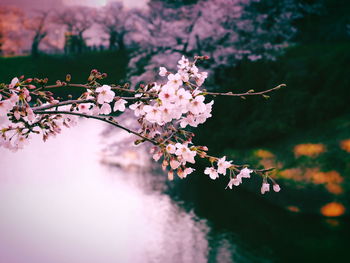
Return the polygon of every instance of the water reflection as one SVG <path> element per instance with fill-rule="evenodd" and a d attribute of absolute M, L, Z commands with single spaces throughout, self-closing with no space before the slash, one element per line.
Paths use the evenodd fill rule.
<path fill-rule="evenodd" d="M 146 166 L 147 162 L 146 154 L 142 148 L 134 149 L 129 145 L 114 151 L 119 142 L 110 149 L 105 146 L 124 138 L 125 134 L 104 132 L 105 126 L 96 122 L 82 121 L 79 127 L 65 131 L 62 135 L 50 140 L 45 144 L 38 138 L 22 151 L 14 153 L 1 149 L 0 196 L 0 263 L 64 263 L 167 262 L 171 263 L 234 262 L 350 262 L 346 252 L 349 243 L 350 225 L 346 219 L 328 220 L 283 211 L 267 203 L 265 198 L 255 196 L 239 188 L 234 191 L 224 191 L 226 180 L 213 182 L 199 173 L 167 184 L 165 175 Z M 300 202 L 310 196 L 300 195 Z M 128 157 L 137 161 L 124 162 Z M 118 165 L 105 165 L 106 161 Z M 117 166 L 129 167 L 125 171 Z M 289 195 L 286 190 L 280 194 Z M 256 185 L 260 182 L 250 182 Z"/>
<path fill-rule="evenodd" d="M 118 168 L 100 164 L 100 153 L 103 147 L 99 135 L 104 126 L 89 122 L 82 122 L 81 126 L 74 129 L 66 130 L 64 134 L 43 144 L 38 137 L 24 150 L 13 154 L 1 149 L 0 202 L 1 219 L 0 224 L 0 248 L 1 262 L 37 262 L 63 263 L 80 262 L 206 262 L 208 247 L 206 236 L 208 231 L 205 221 L 196 219 L 193 213 L 185 211 L 178 206 L 166 195 L 150 186 L 155 183 L 164 185 L 163 176 L 152 176 L 142 169 L 124 171 Z"/>

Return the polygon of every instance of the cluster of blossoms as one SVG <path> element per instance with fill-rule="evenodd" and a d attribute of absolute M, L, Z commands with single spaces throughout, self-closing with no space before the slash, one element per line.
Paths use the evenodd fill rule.
<path fill-rule="evenodd" d="M 225 176 L 229 170 L 229 181 L 227 188 L 232 188 L 241 184 L 243 178 L 249 178 L 252 172 L 263 176 L 263 182 L 261 190 L 262 195 L 270 189 L 268 179 L 272 181 L 274 191 L 278 192 L 280 188 L 267 173 L 270 169 L 253 170 L 241 165 L 234 164 L 225 157 L 219 158 L 208 155 L 206 146 L 195 146 L 192 141 L 193 133 L 185 129 L 189 126 L 196 127 L 206 121 L 211 116 L 213 101 L 206 102 L 206 96 L 221 94 L 207 92 L 202 86 L 207 76 L 207 72 L 200 72 L 195 64 L 197 60 L 208 58 L 206 57 L 196 57 L 192 63 L 183 56 L 178 63 L 178 71 L 174 74 L 161 67 L 158 74 L 167 80 L 163 83 L 154 82 L 132 90 L 128 85 L 121 86 L 115 85 L 102 85 L 98 82 L 105 78 L 107 74 L 92 70 L 87 84 L 70 84 L 71 76 L 67 75 L 65 82 L 57 81 L 55 85 L 47 85 L 48 79 L 36 79 L 14 78 L 9 85 L 0 84 L 0 145 L 14 151 L 22 148 L 29 142 L 31 134 L 41 134 L 45 140 L 60 133 L 63 127 L 73 127 L 77 122 L 79 117 L 98 119 L 125 130 L 139 137 L 135 144 L 146 142 L 152 143 L 151 153 L 156 161 L 162 159 L 162 168 L 168 171 L 168 180 L 173 180 L 175 173 L 179 178 L 184 178 L 196 170 L 188 165 L 195 164 L 196 157 L 210 160 L 211 166 L 204 169 L 204 173 L 214 180 L 221 175 Z M 127 106 L 137 118 L 140 130 L 134 131 L 118 123 L 110 114 L 119 114 L 125 111 Z M 47 89 L 65 86 L 81 88 L 86 90 L 76 99 L 69 98 L 65 100 L 55 96 Z M 244 95 L 254 95 L 251 90 Z M 234 95 L 241 96 L 242 94 L 226 94 L 222 95 Z"/>
<path fill-rule="evenodd" d="M 93 92 L 89 90 L 80 96 L 86 100 L 97 101 L 94 103 L 84 103 L 70 104 L 62 103 L 53 97 L 51 92 L 47 91 L 43 91 L 32 84 L 33 79 L 29 79 L 23 80 L 23 76 L 21 80 L 15 77 L 8 86 L 1 89 L 0 98 L 0 146 L 15 151 L 22 148 L 29 143 L 32 133 L 37 134 L 42 134 L 45 142 L 49 136 L 54 136 L 60 133 L 63 127 L 71 127 L 76 125 L 79 117 L 73 114 L 75 113 L 91 115 L 110 114 L 112 110 L 109 103 L 116 99 L 114 104 L 113 111 L 125 111 L 126 100 L 115 98 L 115 93 L 112 91 L 110 86 L 104 85 L 98 88 Z M 33 107 L 32 97 L 36 97 L 37 101 L 40 106 Z M 57 111 L 70 113 L 72 114 L 50 114 L 50 112 L 56 113 Z M 36 80 L 37 83 L 46 82 L 46 80 Z M 46 114 L 41 114 L 42 109 L 46 111 Z M 41 103 L 42 100 L 47 103 Z M 40 114 L 36 114 L 38 110 Z"/>
<path fill-rule="evenodd" d="M 141 116 L 144 117 L 145 123 L 156 124 L 162 126 L 177 121 L 183 129 L 188 125 L 193 127 L 197 127 L 200 124 L 205 122 L 207 118 L 211 117 L 211 113 L 213 102 L 204 103 L 205 99 L 200 88 L 207 76 L 206 72 L 200 73 L 194 63 L 191 63 L 183 56 L 178 65 L 179 70 L 176 74 L 172 74 L 163 67 L 160 68 L 160 76 L 167 77 L 167 82 L 163 84 L 154 83 L 150 86 L 146 86 L 145 90 L 156 96 L 153 100 L 146 102 L 137 102 L 129 107 L 134 110 L 137 117 Z M 196 84 L 190 83 L 190 79 L 194 79 Z M 135 96 L 142 96 L 142 94 L 138 94 Z M 195 84 L 197 88 L 193 88 Z"/>

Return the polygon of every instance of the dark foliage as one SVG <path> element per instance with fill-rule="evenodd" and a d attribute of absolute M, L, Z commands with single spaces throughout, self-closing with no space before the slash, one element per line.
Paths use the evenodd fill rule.
<path fill-rule="evenodd" d="M 274 62 L 243 62 L 237 67 L 218 70 L 216 81 L 223 91 L 241 92 L 253 89 L 257 91 L 271 88 L 281 83 L 286 83 L 287 87 L 272 94 L 269 100 L 259 97 L 247 97 L 246 100 L 227 98 L 216 98 L 213 110 L 213 118 L 209 119 L 204 126 L 200 127 L 201 131 L 197 133 L 201 141 L 210 141 L 210 150 L 218 150 L 232 147 L 237 148 L 242 148 L 267 144 L 277 141 L 296 131 L 306 130 L 336 117 L 350 112 L 348 100 L 350 96 L 350 67 L 350 43 L 333 45 L 309 45 L 292 48 L 282 57 Z"/>

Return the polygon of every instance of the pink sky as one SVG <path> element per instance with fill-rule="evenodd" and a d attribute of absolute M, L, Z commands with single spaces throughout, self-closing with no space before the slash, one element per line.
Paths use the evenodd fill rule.
<path fill-rule="evenodd" d="M 45 9 L 56 8 L 64 4 L 65 5 L 77 5 L 96 6 L 94 7 L 102 6 L 109 2 L 113 1 L 115 0 L 1 0 L 1 4 L 4 5 L 10 5 L 31 9 L 38 9 L 36 8 Z M 140 7 L 144 6 L 147 2 L 149 0 L 121 0 L 121 2 L 123 2 L 125 6 L 132 7 Z"/>

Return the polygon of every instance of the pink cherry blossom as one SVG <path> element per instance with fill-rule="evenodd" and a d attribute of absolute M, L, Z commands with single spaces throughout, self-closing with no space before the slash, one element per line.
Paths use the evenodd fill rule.
<path fill-rule="evenodd" d="M 13 103 L 13 105 L 19 101 L 19 97 L 16 93 L 12 93 L 9 100 Z"/>
<path fill-rule="evenodd" d="M 107 85 L 104 85 L 96 89 L 97 94 L 98 92 L 97 101 L 99 104 L 108 103 L 112 102 L 112 101 L 114 98 L 115 94 L 111 89 L 111 87 Z"/>
<path fill-rule="evenodd" d="M 185 113 L 188 111 L 188 107 L 191 99 L 192 99 L 192 96 L 189 91 L 187 91 L 183 88 L 179 88 L 181 89 L 177 90 L 176 97 L 177 95 L 176 101 L 175 101 L 177 106 L 180 107 L 181 111 L 181 113 Z"/>
<path fill-rule="evenodd" d="M 167 85 L 170 86 L 177 88 L 181 86 L 183 84 L 182 77 L 179 73 L 175 73 L 177 74 L 169 74 L 168 76 L 168 80 Z"/>
<path fill-rule="evenodd" d="M 218 170 L 217 170 L 219 174 L 227 175 L 226 174 L 226 170 L 232 166 L 232 161 L 226 161 L 226 156 L 225 156 L 221 158 L 220 158 L 217 163 L 218 167 Z"/>
<path fill-rule="evenodd" d="M 176 155 L 181 157 L 184 162 L 195 163 L 194 156 L 195 158 L 196 153 L 195 151 L 191 151 L 185 144 L 176 143 L 175 145 L 177 149 L 175 153 Z"/>
<path fill-rule="evenodd" d="M 5 115 L 12 109 L 13 105 L 13 103 L 9 100 L 3 100 L 1 101 L 0 102 L 0 116 L 4 116 Z"/>
<path fill-rule="evenodd" d="M 270 184 L 264 182 L 262 185 L 261 190 L 261 194 L 265 194 L 264 193 L 269 191 L 270 189 Z"/>
<path fill-rule="evenodd" d="M 199 87 L 202 86 L 202 85 L 206 79 L 208 75 L 208 73 L 207 72 L 203 72 L 201 73 L 196 75 L 196 83 Z"/>
<path fill-rule="evenodd" d="M 120 99 L 116 101 L 113 108 L 113 111 L 121 111 L 121 112 L 125 111 L 125 105 L 127 102 L 127 101 L 123 99 Z"/>
<path fill-rule="evenodd" d="M 143 109 L 146 114 L 145 119 L 146 117 L 146 120 L 152 123 L 157 123 L 161 122 L 161 112 L 158 107 L 154 106 L 146 105 L 143 108 Z"/>
<path fill-rule="evenodd" d="M 170 85 L 165 85 L 161 87 L 161 90 L 158 96 L 161 100 L 163 104 L 166 104 L 174 102 L 176 99 L 175 91 L 176 91 L 174 87 Z"/>
<path fill-rule="evenodd" d="M 166 76 L 167 72 L 167 69 L 164 67 L 160 67 L 159 70 L 159 75 L 163 77 Z"/>
<path fill-rule="evenodd" d="M 246 167 L 244 168 L 243 168 L 237 176 L 238 178 L 238 176 L 242 178 L 250 178 L 250 175 L 253 171 L 249 169 Z"/>
<path fill-rule="evenodd" d="M 19 83 L 19 80 L 16 76 L 15 79 L 14 77 L 9 85 L 9 88 L 12 89 Z"/>
<path fill-rule="evenodd" d="M 173 112 L 174 110 L 172 104 L 166 104 L 165 106 L 161 106 L 160 105 L 159 110 L 161 114 L 160 123 L 166 123 L 170 122 L 173 118 L 174 114 Z"/>
<path fill-rule="evenodd" d="M 110 114 L 112 110 L 111 111 L 111 106 L 107 103 L 103 103 L 100 109 L 100 112 L 98 113 L 106 115 Z"/>
<path fill-rule="evenodd" d="M 184 56 L 182 56 L 180 60 L 178 62 L 178 67 L 180 70 L 184 70 L 188 69 L 189 65 L 189 60 Z"/>
<path fill-rule="evenodd" d="M 20 112 L 17 110 L 15 111 L 14 112 L 14 116 L 16 120 L 19 120 L 21 116 Z"/>
<path fill-rule="evenodd" d="M 194 171 L 195 171 L 195 169 L 188 167 L 184 169 L 183 173 L 183 177 L 186 178 L 186 176 L 190 174 Z"/>
<path fill-rule="evenodd" d="M 227 188 L 228 186 L 231 190 L 234 184 L 234 186 L 239 186 L 242 182 L 242 181 L 241 177 L 237 177 L 239 176 L 232 178 L 231 178 L 227 186 Z"/>
<path fill-rule="evenodd" d="M 196 96 L 190 103 L 189 107 L 189 111 L 195 115 L 197 115 L 206 111 L 206 106 L 204 102 L 205 98 L 204 96 L 200 95 L 198 96 Z"/>
<path fill-rule="evenodd" d="M 82 103 L 78 105 L 78 108 L 79 112 L 86 113 L 88 113 L 90 109 L 93 104 L 91 103 Z"/>
<path fill-rule="evenodd" d="M 273 186 L 273 190 L 276 192 L 279 192 L 281 189 L 279 185 L 278 184 L 274 184 Z"/>
<path fill-rule="evenodd" d="M 160 150 L 159 152 L 158 152 L 154 154 L 153 155 L 153 159 L 156 161 L 158 161 L 161 157 L 163 154 Z"/>
<path fill-rule="evenodd" d="M 32 122 L 33 121 L 34 121 L 36 116 L 35 115 L 33 111 L 30 107 L 26 107 L 26 112 L 28 121 Z"/>
<path fill-rule="evenodd" d="M 213 167 L 207 167 L 204 172 L 205 174 L 209 175 L 210 178 L 214 180 L 219 177 L 217 170 Z"/>
<path fill-rule="evenodd" d="M 141 102 L 137 102 L 135 103 L 130 105 L 129 108 L 134 111 L 135 116 L 138 117 L 145 114 L 145 111 L 143 110 L 144 106 L 145 105 Z"/>
<path fill-rule="evenodd" d="M 189 125 L 193 127 L 197 127 L 197 123 L 196 123 L 194 115 L 190 114 L 188 114 L 188 115 L 180 120 L 180 124 L 181 128 L 185 128 L 188 124 Z"/>
<path fill-rule="evenodd" d="M 170 165 L 173 170 L 177 169 L 181 164 L 180 162 L 174 159 L 173 158 L 170 162 Z"/>
<path fill-rule="evenodd" d="M 171 154 L 175 154 L 176 150 L 176 149 L 175 145 L 171 144 L 168 144 L 166 147 L 166 151 Z"/>

